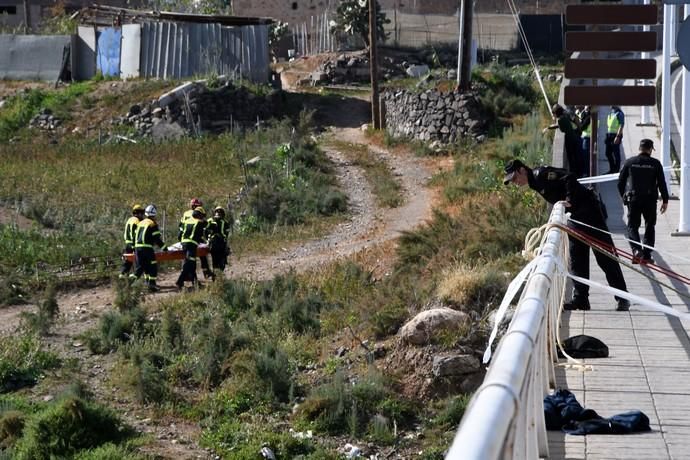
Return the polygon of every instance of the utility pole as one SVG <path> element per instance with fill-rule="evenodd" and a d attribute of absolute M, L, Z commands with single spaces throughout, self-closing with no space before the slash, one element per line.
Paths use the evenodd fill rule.
<path fill-rule="evenodd" d="M 473 12 L 474 0 L 462 0 L 461 8 L 462 20 L 462 59 L 459 76 L 460 77 L 458 89 L 462 92 L 469 91 L 471 86 L 471 74 L 472 52 L 472 32 Z"/>
<path fill-rule="evenodd" d="M 372 127 L 375 129 L 381 129 L 380 108 L 379 92 L 378 81 L 378 68 L 377 45 L 376 9 L 377 4 L 377 0 L 369 0 L 369 33 L 370 61 L 371 95 L 372 121 Z"/>
<path fill-rule="evenodd" d="M 463 43 L 464 33 L 463 29 L 464 21 L 464 16 L 463 18 L 465 0 L 460 0 L 460 5 L 457 11 L 458 17 L 459 34 L 458 43 L 457 71 L 457 87 L 460 88 L 461 80 L 461 71 L 463 56 Z"/>
<path fill-rule="evenodd" d="M 30 20 L 30 9 L 28 0 L 23 0 L 24 14 L 24 33 L 28 35 L 31 31 Z"/>
<path fill-rule="evenodd" d="M 672 22 L 674 17 L 673 10 L 674 6 L 667 4 L 663 6 L 664 18 L 663 30 L 662 71 L 661 130 L 661 162 L 664 167 L 671 167 L 670 145 L 671 129 L 671 91 L 672 87 L 671 76 L 671 54 L 672 44 L 675 40 L 672 34 L 673 27 Z M 665 171 L 665 176 L 667 185 L 670 191 L 670 181 L 671 171 Z"/>

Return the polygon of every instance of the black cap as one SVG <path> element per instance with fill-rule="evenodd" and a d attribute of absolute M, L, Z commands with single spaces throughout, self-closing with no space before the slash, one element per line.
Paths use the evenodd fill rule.
<path fill-rule="evenodd" d="M 514 159 L 506 163 L 504 169 L 505 174 L 504 181 L 504 185 L 508 185 L 512 180 L 516 172 L 522 167 L 526 167 L 522 161 L 518 159 Z"/>
<path fill-rule="evenodd" d="M 653 150 L 654 150 L 654 145 L 652 140 L 648 139 L 642 139 L 640 142 L 639 147 L 640 149 Z"/>

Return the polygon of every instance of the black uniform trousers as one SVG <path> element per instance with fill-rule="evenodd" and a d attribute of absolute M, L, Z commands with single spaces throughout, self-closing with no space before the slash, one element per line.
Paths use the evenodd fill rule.
<path fill-rule="evenodd" d="M 123 263 L 121 269 L 121 274 L 124 275 L 130 272 L 131 269 L 133 265 L 133 262 L 131 262 L 125 257 L 123 257 Z M 135 254 L 134 253 L 134 249 L 132 245 L 128 243 L 125 247 L 123 251 L 123 255 Z"/>
<path fill-rule="evenodd" d="M 609 163 L 609 170 L 612 172 L 616 172 L 620 171 L 621 163 L 620 144 L 615 144 L 616 133 L 607 133 L 605 140 L 605 154 L 607 159 Z"/>
<path fill-rule="evenodd" d="M 196 267 L 197 245 L 193 243 L 182 243 L 182 246 L 185 256 L 182 266 L 181 272 L 176 283 L 178 287 L 184 286 L 184 281 L 188 281 L 197 282 Z"/>
<path fill-rule="evenodd" d="M 210 243 L 210 251 L 212 262 L 212 266 L 214 270 L 224 271 L 227 263 L 227 243 L 221 238 L 214 238 Z"/>
<path fill-rule="evenodd" d="M 572 215 L 572 218 L 602 230 L 597 230 L 569 221 L 569 227 L 576 229 L 614 248 L 614 242 L 608 233 L 608 228 L 598 202 L 584 210 Z M 590 259 L 589 254 L 590 247 L 586 244 L 569 235 L 569 244 L 571 272 L 578 277 L 589 279 L 590 270 L 589 263 Z M 604 273 L 608 283 L 612 287 L 624 291 L 628 291 L 619 262 L 598 251 L 594 250 L 595 260 Z M 578 282 L 574 282 L 573 301 L 575 303 L 588 301 L 589 286 Z"/>
<path fill-rule="evenodd" d="M 641 218 L 644 217 L 645 225 L 645 230 L 642 242 L 647 246 L 653 247 L 655 243 L 655 227 L 657 216 L 657 203 L 656 196 L 644 199 L 631 200 L 627 205 L 628 212 L 627 217 L 627 239 L 640 242 L 639 228 L 641 224 Z M 643 257 L 647 258 L 651 257 L 652 250 L 631 242 L 630 244 L 633 253 L 640 253 Z"/>
<path fill-rule="evenodd" d="M 135 253 L 136 267 L 134 275 L 139 278 L 143 275 L 148 285 L 155 286 L 156 284 L 158 269 L 158 265 L 155 256 L 155 252 L 153 248 L 144 247 L 142 248 L 135 248 Z"/>
<path fill-rule="evenodd" d="M 567 159 L 569 172 L 573 173 L 577 177 L 581 177 L 584 173 L 584 159 L 582 155 L 581 141 L 579 137 L 572 137 L 570 138 L 566 137 L 564 144 L 565 151 Z"/>

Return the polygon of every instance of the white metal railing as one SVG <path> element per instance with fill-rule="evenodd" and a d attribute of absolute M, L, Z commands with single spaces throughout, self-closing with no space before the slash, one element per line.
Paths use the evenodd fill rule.
<path fill-rule="evenodd" d="M 543 399 L 555 385 L 554 364 L 557 360 L 556 348 L 558 316 L 565 286 L 565 278 L 562 268 L 567 266 L 567 236 L 563 230 L 556 227 L 548 227 L 534 268 L 527 279 L 514 316 L 494 355 L 483 383 L 474 395 L 466 411 L 449 452 L 446 456 L 446 460 L 485 460 L 524 459 L 531 460 L 548 457 L 548 443 L 543 410 Z M 549 220 L 550 224 L 566 224 L 565 208 L 560 202 L 554 206 Z"/>

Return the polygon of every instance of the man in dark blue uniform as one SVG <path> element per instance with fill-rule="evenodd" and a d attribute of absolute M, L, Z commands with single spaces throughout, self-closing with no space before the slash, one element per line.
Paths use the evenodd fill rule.
<path fill-rule="evenodd" d="M 528 186 L 542 196 L 548 202 L 552 204 L 563 200 L 573 219 L 593 227 L 592 228 L 569 221 L 568 226 L 584 233 L 614 248 L 614 242 L 609 234 L 599 199 L 595 193 L 578 182 L 576 176 L 563 169 L 547 166 L 543 166 L 532 169 L 516 158 L 505 165 L 504 185 L 511 183 L 520 186 Z M 589 279 L 589 245 L 569 236 L 571 272 L 576 276 Z M 599 266 L 605 274 L 607 281 L 610 286 L 623 291 L 628 291 L 619 263 L 614 259 L 598 251 L 594 251 L 595 258 Z M 572 301 L 564 305 L 565 310 L 589 310 L 589 286 L 575 281 Z M 630 303 L 627 299 L 616 297 L 618 311 L 628 311 Z"/>
<path fill-rule="evenodd" d="M 639 147 L 639 154 L 627 160 L 620 173 L 618 183 L 618 190 L 628 210 L 627 223 L 627 238 L 639 243 L 630 243 L 634 255 L 633 263 L 654 263 L 651 254 L 655 241 L 655 227 L 657 216 L 657 204 L 659 193 L 663 202 L 659 211 L 664 214 L 668 205 L 669 196 L 662 164 L 656 159 L 651 157 L 652 150 L 654 150 L 653 141 L 649 139 L 641 139 Z M 644 247 L 639 244 L 640 240 L 639 229 L 642 217 L 644 217 L 645 229 L 643 241 Z"/>

